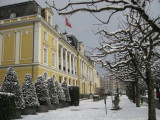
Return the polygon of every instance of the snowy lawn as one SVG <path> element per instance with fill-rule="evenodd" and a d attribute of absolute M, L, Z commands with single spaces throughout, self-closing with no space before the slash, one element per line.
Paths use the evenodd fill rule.
<path fill-rule="evenodd" d="M 148 107 L 146 103 L 144 103 L 142 107 L 138 108 L 136 108 L 135 104 L 134 104 L 128 100 L 129 99 L 125 96 L 121 96 L 123 97 L 120 97 L 120 106 L 122 109 L 117 111 L 113 110 L 109 110 L 112 108 L 111 98 L 109 97 L 108 96 L 107 103 L 107 114 L 106 116 L 104 102 L 103 100 L 97 102 L 93 102 L 93 100 L 84 100 L 80 101 L 80 106 L 73 106 L 61 109 L 53 110 L 46 113 L 38 113 L 37 115 L 33 115 L 23 116 L 22 120 L 147 120 L 147 116 Z M 156 109 L 157 119 L 158 120 L 160 120 L 160 110 Z"/>

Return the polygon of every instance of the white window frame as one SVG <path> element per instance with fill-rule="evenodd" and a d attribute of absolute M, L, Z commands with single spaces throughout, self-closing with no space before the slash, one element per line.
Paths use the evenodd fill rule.
<path fill-rule="evenodd" d="M 47 31 L 44 31 L 44 41 L 48 41 L 48 36 Z"/>
<path fill-rule="evenodd" d="M 43 51 L 43 64 L 44 64 L 48 65 L 48 47 L 45 45 L 44 44 Z M 44 53 L 45 55 L 44 50 L 45 48 L 47 53 L 46 54 L 46 64 L 45 61 L 45 57 Z"/>
<path fill-rule="evenodd" d="M 56 65 L 56 56 L 55 51 L 52 51 L 52 67 L 55 67 Z M 54 55 L 54 66 L 53 63 L 53 53 Z"/>

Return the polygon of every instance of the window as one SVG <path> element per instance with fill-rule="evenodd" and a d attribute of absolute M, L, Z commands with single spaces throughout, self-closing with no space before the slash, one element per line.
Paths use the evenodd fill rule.
<path fill-rule="evenodd" d="M 56 53 L 52 52 L 52 66 L 55 67 L 55 54 Z"/>
<path fill-rule="evenodd" d="M 60 76 L 59 79 L 59 83 L 63 82 L 62 81 L 62 76 Z"/>
<path fill-rule="evenodd" d="M 48 32 L 44 31 L 44 40 L 47 41 L 47 33 Z"/>
<path fill-rule="evenodd" d="M 47 80 L 48 79 L 48 75 L 47 72 L 44 72 L 43 76 L 44 80 Z"/>
<path fill-rule="evenodd" d="M 54 79 L 52 80 L 56 80 L 56 76 L 54 74 L 52 78 Z"/>
<path fill-rule="evenodd" d="M 48 22 L 50 26 L 51 24 L 51 18 L 52 17 L 48 16 Z"/>
<path fill-rule="evenodd" d="M 16 17 L 16 13 L 12 12 L 11 11 L 9 18 L 15 18 Z"/>
<path fill-rule="evenodd" d="M 55 41 L 53 37 L 52 40 L 52 46 L 55 46 Z"/>
<path fill-rule="evenodd" d="M 43 56 L 43 63 L 46 64 L 47 64 L 48 56 L 48 52 L 46 47 L 44 47 L 44 49 L 43 53 L 44 51 Z"/>

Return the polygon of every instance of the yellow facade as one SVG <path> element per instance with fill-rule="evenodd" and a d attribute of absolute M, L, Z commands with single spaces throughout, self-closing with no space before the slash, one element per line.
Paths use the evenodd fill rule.
<path fill-rule="evenodd" d="M 32 76 L 35 82 L 38 76 L 38 75 L 42 75 L 46 79 L 54 76 L 59 83 L 66 79 L 67 85 L 75 85 L 79 86 L 80 94 L 94 94 L 96 87 L 100 87 L 99 82 L 99 78 L 95 67 L 93 63 L 85 56 L 83 52 L 80 51 L 68 43 L 67 40 L 62 39 L 62 35 L 58 33 L 56 29 L 52 27 L 53 18 L 53 14 L 50 8 L 45 8 L 44 11 L 45 17 L 43 18 L 39 13 L 32 15 L 17 17 L 8 19 L 0 20 L 0 84 L 1 86 L 6 73 L 6 71 L 9 66 L 13 67 L 17 74 L 21 86 L 22 84 L 26 73 L 30 73 Z"/>

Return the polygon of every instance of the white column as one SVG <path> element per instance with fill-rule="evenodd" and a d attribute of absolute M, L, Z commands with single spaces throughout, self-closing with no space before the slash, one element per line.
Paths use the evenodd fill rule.
<path fill-rule="evenodd" d="M 69 78 L 67 78 L 67 85 L 69 85 Z"/>
<path fill-rule="evenodd" d="M 77 76 L 77 56 L 75 59 L 75 70 Z"/>
<path fill-rule="evenodd" d="M 15 58 L 15 64 L 19 64 L 19 47 L 20 39 L 20 35 L 19 31 L 15 31 L 16 35 L 16 45 Z"/>
<path fill-rule="evenodd" d="M 63 47 L 61 47 L 61 70 L 63 70 Z"/>
<path fill-rule="evenodd" d="M 75 64 L 74 61 L 75 63 L 75 58 L 73 54 L 73 75 L 75 75 Z"/>
<path fill-rule="evenodd" d="M 65 52 L 65 61 L 66 67 L 65 65 L 66 69 L 66 73 L 68 71 L 68 67 L 67 58 L 67 49 Z"/>
<path fill-rule="evenodd" d="M 56 66 L 59 70 L 59 48 L 58 37 L 57 40 L 57 53 L 56 51 L 57 55 L 57 62 Z"/>
<path fill-rule="evenodd" d="M 33 37 L 34 41 L 34 57 L 33 60 L 34 58 L 34 63 L 41 63 L 41 23 L 37 22 L 34 24 L 34 39 Z"/>
<path fill-rule="evenodd" d="M 82 78 L 82 60 L 80 60 L 80 71 L 81 73 L 80 74 Z"/>
<path fill-rule="evenodd" d="M 69 55 L 69 64 L 70 74 L 72 72 L 71 69 L 71 52 Z"/>
<path fill-rule="evenodd" d="M 2 33 L 0 31 L 0 66 L 2 63 L 1 64 L 2 59 Z"/>
<path fill-rule="evenodd" d="M 62 76 L 62 81 L 60 82 L 63 82 L 64 78 L 64 76 Z"/>

